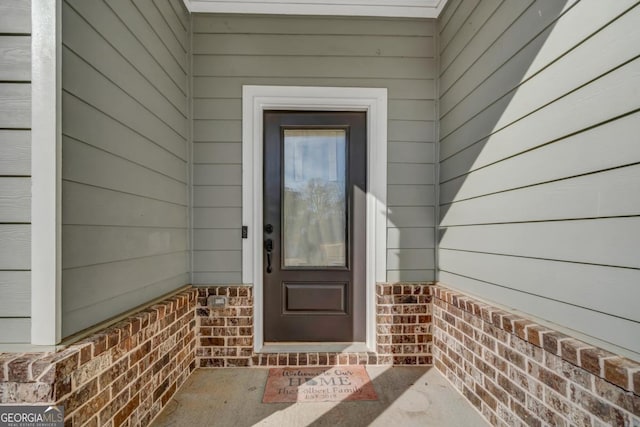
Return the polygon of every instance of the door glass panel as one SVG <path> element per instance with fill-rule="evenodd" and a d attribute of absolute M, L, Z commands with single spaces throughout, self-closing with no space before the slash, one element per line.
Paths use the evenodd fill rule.
<path fill-rule="evenodd" d="M 285 267 L 317 267 L 346 266 L 346 138 L 346 130 L 312 129 L 284 130 L 283 231 L 283 263 Z"/>

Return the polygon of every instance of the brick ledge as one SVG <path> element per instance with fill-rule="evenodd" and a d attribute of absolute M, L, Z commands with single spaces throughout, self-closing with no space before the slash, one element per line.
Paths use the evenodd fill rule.
<path fill-rule="evenodd" d="M 130 425 L 148 425 L 180 387 L 195 368 L 195 323 L 194 314 L 198 290 L 188 288 L 142 310 L 59 351 L 20 353 L 0 353 L 0 404 L 16 404 L 39 403 L 65 405 L 65 425 Z"/>
<path fill-rule="evenodd" d="M 560 358 L 640 397 L 640 363 L 620 356 L 538 324 L 519 315 L 514 314 L 479 301 L 458 291 L 447 288 L 442 283 L 438 283 L 432 287 L 434 297 L 451 305 L 481 318 L 482 320 L 531 344 L 552 353 Z"/>

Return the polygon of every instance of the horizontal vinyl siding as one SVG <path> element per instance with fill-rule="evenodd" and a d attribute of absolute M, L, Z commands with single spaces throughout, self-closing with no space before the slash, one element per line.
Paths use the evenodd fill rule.
<path fill-rule="evenodd" d="M 542 0 L 517 2 L 481 1 L 475 8 L 461 7 L 444 13 L 448 21 L 440 20 L 440 81 L 439 278 L 443 283 L 560 326 L 636 358 L 640 352 L 640 317 L 634 304 L 640 297 L 640 263 L 637 256 L 640 248 L 640 151 L 636 135 L 640 126 L 640 29 L 640 8 L 634 0 L 605 3 L 591 0 L 551 2 Z"/>
<path fill-rule="evenodd" d="M 435 181 L 435 61 L 434 22 L 425 20 L 291 17 L 224 15 L 193 15 L 193 45 L 194 185 L 193 200 L 194 284 L 241 282 L 241 170 L 242 85 L 327 86 L 352 87 L 384 87 L 388 89 L 388 202 L 389 206 L 387 272 L 387 280 L 425 281 L 434 279 Z"/>
<path fill-rule="evenodd" d="M 139 305 L 188 283 L 189 261 L 188 225 L 188 147 L 189 131 L 188 108 L 188 61 L 189 19 L 179 0 L 88 2 L 81 0 L 64 0 L 63 5 L 63 95 L 63 223 L 62 232 L 63 300 L 63 336 L 69 335 Z"/>
<path fill-rule="evenodd" d="M 5 0 L 0 3 L 0 343 L 30 343 L 31 290 L 30 275 L 31 261 L 31 131 L 31 2 L 27 0 Z"/>

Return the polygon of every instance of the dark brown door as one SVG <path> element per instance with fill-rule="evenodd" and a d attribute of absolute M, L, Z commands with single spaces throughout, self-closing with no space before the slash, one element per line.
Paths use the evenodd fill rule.
<path fill-rule="evenodd" d="M 266 111 L 264 115 L 264 302 L 265 342 L 365 342 L 366 162 L 366 114 L 359 112 L 300 112 Z"/>

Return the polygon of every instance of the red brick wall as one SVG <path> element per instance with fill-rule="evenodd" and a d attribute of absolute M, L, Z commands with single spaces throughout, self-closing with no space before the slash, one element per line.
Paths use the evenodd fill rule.
<path fill-rule="evenodd" d="M 431 284 L 377 284 L 376 289 L 377 331 L 378 352 L 350 353 L 307 353 L 253 354 L 253 289 L 248 286 L 220 286 L 199 288 L 198 306 L 196 310 L 197 319 L 198 345 L 196 352 L 199 367 L 270 366 L 321 366 L 363 364 L 432 365 L 431 350 Z M 207 308 L 207 298 L 213 295 L 225 296 L 229 299 L 225 308 Z"/>
<path fill-rule="evenodd" d="M 217 286 L 198 289 L 198 305 L 196 311 L 196 317 L 198 345 L 196 349 L 197 367 L 227 367 L 250 366 L 253 353 L 253 289 L 249 286 Z M 207 306 L 207 297 L 214 296 L 227 296 L 227 306 L 223 308 L 211 308 Z"/>
<path fill-rule="evenodd" d="M 432 365 L 431 349 L 432 341 L 432 321 L 431 317 L 432 285 L 428 284 L 377 284 L 376 289 L 377 331 L 377 340 L 378 362 L 382 364 L 405 365 Z"/>
<path fill-rule="evenodd" d="M 65 405 L 67 425 L 148 425 L 196 367 L 261 366 L 317 366 L 363 364 L 434 364 L 494 426 L 569 426 L 640 425 L 640 365 L 443 287 L 426 284 L 379 284 L 376 288 L 378 353 L 323 353 L 253 354 L 253 288 L 246 286 L 219 286 L 188 290 L 140 312 L 65 349 L 52 353 L 0 354 L 0 403 L 48 403 Z M 226 295 L 229 304 L 223 308 L 207 308 L 207 296 Z"/>
<path fill-rule="evenodd" d="M 640 364 L 586 344 L 521 317 L 482 303 L 460 293 L 438 286 L 434 290 L 433 324 L 434 330 L 434 364 L 485 417 L 492 425 L 501 426 L 570 426 L 640 426 Z"/>
<path fill-rule="evenodd" d="M 123 425 L 148 425 L 164 406 L 195 368 L 195 320 L 196 290 L 190 289 L 141 311 L 114 325 L 57 352 L 47 353 L 0 353 L 0 403 L 46 403 L 65 406 L 65 424 L 74 426 L 89 425 L 107 425 L 115 427 Z"/>
<path fill-rule="evenodd" d="M 378 353 L 325 353 L 253 354 L 253 294 L 250 286 L 221 286 L 191 289 L 141 311 L 120 322 L 56 352 L 42 353 L 0 353 L 0 403 L 44 403 L 65 405 L 66 423 L 76 425 L 90 424 L 111 425 L 148 424 L 158 413 L 196 367 L 267 366 L 319 366 L 361 364 L 431 364 L 431 289 L 429 284 L 386 284 L 377 286 Z M 227 296 L 228 305 L 223 308 L 207 307 L 207 297 L 212 295 Z"/>

